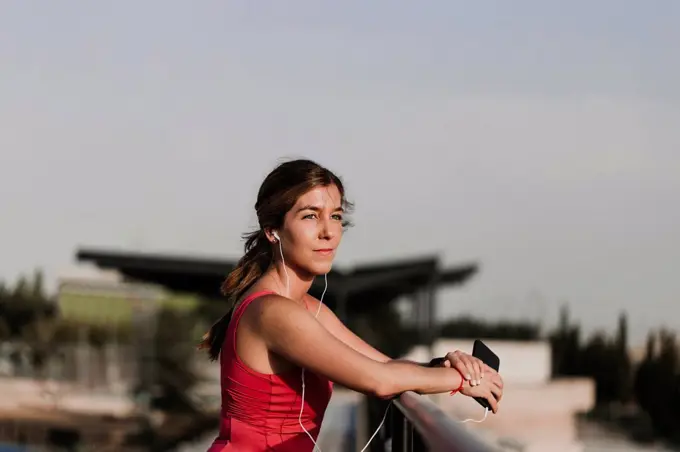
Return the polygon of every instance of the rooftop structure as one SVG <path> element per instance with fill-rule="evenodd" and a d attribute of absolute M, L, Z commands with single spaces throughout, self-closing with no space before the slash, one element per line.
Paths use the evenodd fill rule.
<path fill-rule="evenodd" d="M 435 289 L 445 285 L 462 285 L 478 272 L 478 264 L 470 263 L 448 268 L 442 268 L 436 255 L 416 258 L 360 265 L 350 269 L 334 269 L 327 275 L 328 288 L 323 301 L 344 320 L 353 314 L 369 308 L 377 303 L 388 303 L 400 297 L 408 297 L 413 303 L 416 323 L 423 332 L 429 331 L 436 317 Z M 161 254 L 150 254 L 108 250 L 80 249 L 75 256 L 79 262 L 89 262 L 101 269 L 118 271 L 124 280 L 156 284 L 174 292 L 193 293 L 209 299 L 223 300 L 219 290 L 223 280 L 236 264 L 236 259 L 217 259 Z M 314 295 L 319 296 L 323 290 L 324 280 L 317 277 L 310 291 Z"/>

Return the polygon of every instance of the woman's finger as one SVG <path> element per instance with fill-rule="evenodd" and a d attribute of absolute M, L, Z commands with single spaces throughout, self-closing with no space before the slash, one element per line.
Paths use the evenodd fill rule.
<path fill-rule="evenodd" d="M 494 383 L 490 383 L 490 389 L 496 400 L 499 402 L 501 401 L 503 395 L 503 391 L 501 387 L 500 387 Z"/>
<path fill-rule="evenodd" d="M 463 355 L 459 356 L 459 361 L 461 364 L 461 368 L 464 369 L 468 379 L 470 381 L 471 385 L 475 386 L 479 384 L 478 381 L 478 376 L 474 368 L 473 363 L 469 360 L 467 356 Z"/>
<path fill-rule="evenodd" d="M 465 364 L 465 362 L 461 360 L 461 356 L 459 352 L 451 352 L 446 355 L 447 362 L 448 360 L 452 367 L 456 368 L 463 376 L 464 379 L 469 381 L 473 378 L 470 371 Z"/>
<path fill-rule="evenodd" d="M 487 391 L 487 393 L 485 397 L 491 407 L 491 409 L 494 414 L 498 412 L 498 402 L 491 391 Z"/>
<path fill-rule="evenodd" d="M 471 382 L 475 385 L 479 385 L 481 382 L 481 368 L 479 360 L 469 355 L 464 355 L 460 358 L 465 362 L 467 367 L 470 369 L 471 375 Z"/>
<path fill-rule="evenodd" d="M 498 374 L 496 374 L 491 377 L 491 381 L 495 384 L 502 389 L 503 389 L 504 386 L 502 377 Z"/>
<path fill-rule="evenodd" d="M 470 360 L 474 370 L 475 377 L 477 380 L 478 384 L 482 382 L 481 381 L 483 377 L 483 367 L 484 363 L 480 360 L 476 358 L 470 356 Z"/>

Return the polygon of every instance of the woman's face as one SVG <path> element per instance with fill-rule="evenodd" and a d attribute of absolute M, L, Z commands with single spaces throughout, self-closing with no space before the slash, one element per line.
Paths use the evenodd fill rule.
<path fill-rule="evenodd" d="M 289 210 L 284 218 L 282 230 L 278 231 L 286 263 L 312 275 L 321 275 L 329 272 L 343 233 L 343 219 L 342 198 L 338 189 L 335 185 L 317 187 L 299 197 L 293 208 Z"/>

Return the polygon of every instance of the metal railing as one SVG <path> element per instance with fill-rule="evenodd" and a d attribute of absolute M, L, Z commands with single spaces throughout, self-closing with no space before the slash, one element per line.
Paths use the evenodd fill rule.
<path fill-rule="evenodd" d="M 430 400 L 413 392 L 406 392 L 393 401 L 393 405 L 390 410 L 391 452 L 493 452 L 494 448 L 484 443 L 465 430 L 463 426 L 457 423 Z"/>

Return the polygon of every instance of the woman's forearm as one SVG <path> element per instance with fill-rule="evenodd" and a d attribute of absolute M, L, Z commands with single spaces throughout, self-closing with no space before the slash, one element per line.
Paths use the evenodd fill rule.
<path fill-rule="evenodd" d="M 402 359 L 392 359 L 386 362 L 394 363 L 395 362 L 414 365 L 414 366 L 427 367 L 440 367 L 445 359 L 446 358 L 436 358 L 428 362 L 418 362 L 410 360 Z"/>
<path fill-rule="evenodd" d="M 447 392 L 459 388 L 462 382 L 462 378 L 459 372 L 453 368 L 439 367 L 431 368 L 409 361 L 391 360 L 385 364 L 385 372 L 386 384 L 383 391 L 387 393 L 383 396 L 391 397 L 406 391 L 413 391 L 422 394 L 430 394 Z"/>

